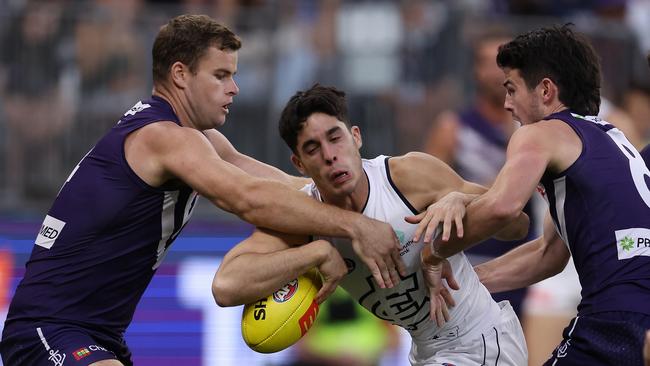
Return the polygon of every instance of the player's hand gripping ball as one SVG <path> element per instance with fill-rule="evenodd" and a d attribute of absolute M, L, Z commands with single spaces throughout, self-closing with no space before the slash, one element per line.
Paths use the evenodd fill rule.
<path fill-rule="evenodd" d="M 254 303 L 245 305 L 243 312 L 241 326 L 243 339 L 250 348 L 261 353 L 271 353 L 280 351 L 292 345 L 305 335 L 314 322 L 319 310 L 319 306 L 313 299 L 322 285 L 322 281 L 320 275 L 316 269 L 312 269 L 298 278 L 293 280 L 266 298 L 261 299 Z"/>

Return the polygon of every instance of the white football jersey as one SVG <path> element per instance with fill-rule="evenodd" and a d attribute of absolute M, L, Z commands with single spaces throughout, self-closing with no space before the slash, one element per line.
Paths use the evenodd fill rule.
<path fill-rule="evenodd" d="M 447 343 L 462 337 L 479 334 L 499 321 L 500 308 L 480 282 L 470 263 L 462 252 L 448 258 L 455 277 L 460 286 L 460 290 L 451 292 L 456 304 L 450 311 L 451 320 L 440 329 L 430 318 L 429 292 L 425 284 L 421 269 L 420 252 L 424 245 L 422 241 L 416 242 L 412 240 L 417 226 L 406 222 L 403 218 L 417 213 L 401 192 L 397 188 L 391 179 L 388 164 L 389 157 L 380 156 L 371 160 L 363 159 L 363 167 L 369 180 L 369 194 L 367 203 L 362 213 L 368 217 L 389 223 L 393 228 L 400 242 L 400 254 L 407 268 L 407 274 L 395 288 L 382 289 L 377 286 L 369 270 L 355 253 L 348 238 L 318 237 L 329 241 L 338 249 L 348 266 L 349 273 L 339 284 L 363 306 L 376 316 L 406 329 L 416 342 Z M 302 189 L 311 196 L 320 200 L 320 195 L 313 182 Z"/>

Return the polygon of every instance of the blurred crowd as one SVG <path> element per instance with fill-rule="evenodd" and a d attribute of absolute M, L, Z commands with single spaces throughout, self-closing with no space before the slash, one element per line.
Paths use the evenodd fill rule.
<path fill-rule="evenodd" d="M 186 12 L 210 14 L 235 30 L 243 40 L 237 79 L 241 90 L 223 131 L 239 150 L 291 172 L 287 151 L 277 138 L 276 121 L 280 107 L 294 91 L 318 82 L 348 89 L 352 119 L 365 131 L 364 155 L 371 157 L 380 151 L 397 154 L 412 150 L 431 150 L 431 131 L 439 130 L 440 113 L 468 107 L 478 88 L 472 73 L 472 43 L 487 25 L 498 24 L 516 33 L 534 26 L 569 21 L 593 37 L 603 62 L 606 105 L 620 114 L 627 132 L 639 145 L 649 138 L 650 86 L 643 56 L 650 48 L 650 2 L 642 0 L 523 0 L 402 1 L 302 0 L 179 0 L 54 0 L 50 1 L 4 0 L 0 6 L 0 212 L 43 211 L 79 159 L 87 152 L 93 141 L 116 122 L 121 113 L 151 92 L 150 47 L 155 31 L 171 16 Z M 257 138 L 235 131 L 260 131 Z"/>

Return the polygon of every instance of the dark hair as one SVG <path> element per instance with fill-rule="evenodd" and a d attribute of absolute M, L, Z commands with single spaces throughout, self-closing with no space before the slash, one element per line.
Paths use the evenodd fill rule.
<path fill-rule="evenodd" d="M 584 36 L 572 31 L 569 23 L 559 27 L 543 28 L 520 35 L 510 42 L 500 46 L 497 58 L 497 64 L 502 68 L 518 69 L 528 88 L 533 89 L 544 78 L 550 78 L 559 88 L 559 100 L 572 111 L 582 115 L 598 115 L 600 100 L 601 74 L 599 60 L 593 48 Z"/>
<path fill-rule="evenodd" d="M 306 91 L 298 91 L 289 101 L 283 109 L 279 122 L 279 131 L 281 136 L 285 142 L 294 153 L 297 153 L 296 147 L 298 133 L 302 130 L 304 123 L 312 114 L 320 112 L 335 117 L 350 127 L 348 116 L 347 106 L 344 92 L 333 87 L 329 87 L 316 84 Z"/>
<path fill-rule="evenodd" d="M 208 16 L 204 15 L 181 15 L 172 19 L 161 28 L 154 42 L 152 53 L 153 63 L 153 83 L 165 81 L 172 64 L 179 61 L 188 66 L 191 72 L 194 72 L 199 59 L 203 56 L 209 47 L 216 47 L 221 50 L 237 51 L 241 46 L 241 41 L 234 33 Z"/>

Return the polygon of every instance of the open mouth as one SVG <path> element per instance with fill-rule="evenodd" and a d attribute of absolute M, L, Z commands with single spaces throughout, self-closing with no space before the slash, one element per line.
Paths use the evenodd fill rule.
<path fill-rule="evenodd" d="M 350 176 L 348 172 L 346 171 L 336 171 L 330 175 L 330 179 L 335 183 L 341 183 L 347 180 Z"/>
<path fill-rule="evenodd" d="M 229 112 L 229 108 L 232 104 L 233 103 L 229 103 L 223 106 L 222 107 L 222 108 L 227 115 Z"/>

